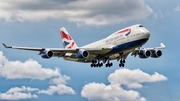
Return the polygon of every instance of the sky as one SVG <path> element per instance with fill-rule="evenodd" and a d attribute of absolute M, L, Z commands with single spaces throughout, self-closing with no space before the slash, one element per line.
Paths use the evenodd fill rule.
<path fill-rule="evenodd" d="M 126 61 L 126 65 L 123 69 L 118 66 L 120 64 L 116 60 L 112 61 L 114 65 L 110 68 L 103 67 L 99 68 L 91 68 L 89 63 L 81 63 L 66 61 L 61 58 L 57 58 L 53 57 L 49 59 L 44 59 L 39 56 L 37 52 L 7 49 L 0 45 L 0 100 L 5 101 L 9 100 L 20 101 L 47 101 L 51 100 L 56 101 L 62 100 L 63 101 L 122 101 L 179 101 L 180 97 L 180 82 L 179 53 L 180 48 L 179 45 L 180 32 L 179 28 L 180 24 L 180 0 L 174 0 L 169 1 L 159 0 L 81 0 L 0 0 L 0 42 L 8 45 L 19 46 L 59 48 L 63 47 L 62 41 L 59 34 L 59 30 L 61 27 L 65 27 L 79 46 L 82 46 L 106 37 L 112 33 L 120 29 L 136 24 L 141 24 L 149 30 L 151 34 L 149 41 L 142 47 L 157 47 L 162 42 L 166 45 L 166 49 L 162 49 L 163 54 L 160 58 L 154 59 L 155 58 L 142 59 L 135 57 L 129 55 Z"/>

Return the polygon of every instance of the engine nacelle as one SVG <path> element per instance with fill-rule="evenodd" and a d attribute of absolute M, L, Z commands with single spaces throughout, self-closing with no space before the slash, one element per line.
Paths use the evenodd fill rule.
<path fill-rule="evenodd" d="M 46 58 L 47 59 L 52 57 L 53 56 L 53 52 L 50 50 L 46 50 L 42 53 L 41 57 L 44 58 Z"/>
<path fill-rule="evenodd" d="M 139 58 L 149 58 L 147 57 L 151 56 L 151 51 L 147 50 L 140 50 L 139 54 Z"/>
<path fill-rule="evenodd" d="M 79 52 L 77 54 L 77 58 L 87 58 L 89 56 L 89 52 L 85 50 L 79 50 Z"/>
<path fill-rule="evenodd" d="M 162 55 L 162 51 L 160 50 L 154 50 L 151 55 L 152 58 L 158 58 Z"/>

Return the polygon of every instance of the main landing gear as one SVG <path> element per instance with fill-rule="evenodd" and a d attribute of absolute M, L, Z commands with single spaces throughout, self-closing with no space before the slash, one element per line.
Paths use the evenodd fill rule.
<path fill-rule="evenodd" d="M 113 66 L 113 63 L 108 60 L 106 66 L 106 67 L 110 67 Z"/>
<path fill-rule="evenodd" d="M 120 61 L 119 67 L 124 67 L 125 65 L 125 61 L 126 60 L 122 59 Z"/>
<path fill-rule="evenodd" d="M 103 63 L 106 63 L 106 65 L 104 66 L 109 67 L 113 66 L 113 63 L 106 59 L 104 62 L 101 62 L 96 60 L 92 60 L 91 68 L 92 67 L 99 67 L 103 66 Z M 107 64 L 106 62 L 107 60 Z"/>
<path fill-rule="evenodd" d="M 92 67 L 102 67 L 103 65 L 104 63 L 105 65 L 106 67 L 110 67 L 114 65 L 113 64 L 112 61 L 111 63 L 109 59 L 105 59 L 102 63 L 100 60 L 92 60 L 91 68 Z M 125 65 L 125 59 L 120 59 L 119 67 L 124 67 Z M 105 63 L 106 63 L 107 64 L 105 64 Z"/>
<path fill-rule="evenodd" d="M 92 67 L 99 67 L 103 66 L 103 63 L 100 63 L 100 61 L 97 62 L 97 60 L 92 60 L 91 68 Z"/>

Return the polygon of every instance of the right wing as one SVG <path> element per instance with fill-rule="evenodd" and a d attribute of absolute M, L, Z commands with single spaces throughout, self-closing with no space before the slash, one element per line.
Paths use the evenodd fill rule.
<path fill-rule="evenodd" d="M 159 47 L 149 48 L 140 48 L 142 47 L 135 48 L 134 52 L 133 50 L 131 56 L 134 56 L 135 57 L 139 54 L 140 50 L 146 50 L 151 51 L 151 53 L 155 50 L 157 50 L 162 49 L 167 47 L 162 43 L 161 42 Z"/>
<path fill-rule="evenodd" d="M 73 53 L 77 54 L 79 51 L 80 50 L 84 50 L 88 51 L 91 55 L 99 55 L 104 54 L 112 50 L 112 48 L 80 48 L 80 47 L 75 49 L 71 49 L 59 48 L 44 48 L 30 47 L 26 47 L 12 46 L 7 46 L 7 45 L 3 43 L 3 46 L 6 48 L 16 49 L 25 50 L 35 51 L 39 51 L 39 55 L 41 55 L 44 51 L 49 50 L 47 51 L 51 51 L 55 54 L 52 56 L 62 57 L 67 53 Z"/>

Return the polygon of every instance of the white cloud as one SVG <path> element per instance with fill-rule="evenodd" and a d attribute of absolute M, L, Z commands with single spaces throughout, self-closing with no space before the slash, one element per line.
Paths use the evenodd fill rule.
<path fill-rule="evenodd" d="M 0 76 L 4 77 L 8 79 L 22 79 L 26 78 L 31 79 L 36 79 L 43 80 L 49 78 L 55 77 L 59 77 L 61 74 L 60 75 L 59 71 L 57 67 L 55 70 L 53 70 L 49 68 L 43 68 L 38 62 L 31 59 L 24 62 L 18 61 L 10 61 L 7 59 L 6 58 L 0 50 Z"/>
<path fill-rule="evenodd" d="M 110 74 L 108 78 L 108 81 L 113 84 L 119 84 L 123 85 L 121 84 L 125 85 L 130 88 L 139 88 L 144 87 L 139 83 L 150 82 L 154 82 L 166 80 L 168 79 L 164 76 L 156 72 L 152 75 L 148 74 L 144 72 L 139 69 L 132 70 L 126 69 L 120 69 L 118 70 L 117 70 L 113 73 Z"/>
<path fill-rule="evenodd" d="M 65 86 L 67 85 L 60 84 L 55 86 L 54 85 L 48 86 L 50 87 L 46 90 L 41 90 L 37 93 L 42 93 L 46 94 L 51 95 L 55 93 L 60 94 L 58 95 L 67 94 L 75 94 L 74 90 L 72 88 Z"/>
<path fill-rule="evenodd" d="M 62 76 L 61 74 L 59 77 L 55 78 L 54 77 L 51 81 L 51 83 L 56 85 L 61 84 L 68 84 L 65 82 L 71 78 L 65 75 Z"/>
<path fill-rule="evenodd" d="M 113 84 L 107 85 L 100 83 L 102 84 L 96 83 L 90 83 L 84 86 L 82 92 L 81 90 L 81 95 L 91 101 L 146 101 L 146 99 L 145 98 L 140 96 L 139 92 L 131 90 L 125 90 L 123 89 L 118 85 Z"/>
<path fill-rule="evenodd" d="M 51 83 L 51 84 L 48 89 L 44 90 L 39 90 L 38 94 L 39 93 L 41 93 L 51 95 L 55 93 L 60 94 L 58 95 L 67 94 L 75 94 L 74 90 L 71 88 L 66 86 L 65 84 L 68 84 L 65 82 L 71 78 L 65 75 L 63 76 L 61 76 L 57 78 L 53 78 L 50 83 Z"/>
<path fill-rule="evenodd" d="M 143 85 L 139 83 L 150 82 L 156 82 L 164 80 L 167 80 L 167 78 L 161 74 L 155 73 L 152 75 L 146 73 L 138 69 L 133 70 L 123 69 L 119 69 L 109 75 L 108 80 L 111 83 L 108 85 L 106 85 L 102 83 L 92 83 L 86 84 L 83 88 L 81 92 L 82 97 L 86 98 L 91 101 L 104 101 L 102 100 L 111 101 L 146 101 L 146 98 L 142 97 L 138 91 L 132 90 L 126 90 L 122 88 L 122 85 L 124 85 L 130 88 L 138 88 L 143 87 Z"/>
<path fill-rule="evenodd" d="M 5 93 L 0 93 L 0 100 L 15 100 L 26 99 L 33 98 L 37 98 L 39 97 L 35 94 L 32 94 L 33 92 L 39 90 L 36 88 L 34 88 L 22 86 L 21 88 L 17 87 L 12 88 Z"/>
<path fill-rule="evenodd" d="M 52 1 L 46 0 L 25 0 L 27 1 L 19 0 L 13 1 L 5 0 L 1 0 L 0 3 L 0 10 L 2 13 L 0 14 L 0 18 L 3 19 L 7 21 L 15 20 L 22 21 L 39 21 L 44 20 L 50 18 L 57 19 L 61 19 L 69 21 L 79 23 L 77 24 L 96 25 L 105 25 L 109 24 L 118 23 L 131 20 L 138 20 L 146 18 L 147 16 L 153 12 L 153 10 L 146 4 L 145 4 L 144 0 L 134 0 L 136 1 L 128 0 L 103 0 L 103 3 L 102 0 L 72 0 L 64 1 L 50 0 Z"/>
<path fill-rule="evenodd" d="M 178 6 L 175 8 L 173 9 L 176 11 L 180 11 L 180 7 Z"/>
<path fill-rule="evenodd" d="M 10 61 L 4 56 L 3 55 L 2 51 L 0 51 L 0 76 L 1 76 L 7 79 L 37 79 L 39 80 L 50 79 L 50 85 L 47 90 L 41 90 L 37 88 L 33 88 L 22 86 L 21 88 L 17 87 L 15 87 L 10 89 L 5 93 L 0 93 L 0 100 L 15 100 L 33 98 L 35 98 L 39 97 L 35 94 L 41 93 L 51 95 L 55 93 L 60 94 L 58 95 L 67 94 L 75 94 L 74 90 L 70 87 L 66 86 L 67 82 L 65 82 L 71 78 L 69 77 L 61 74 L 59 69 L 55 68 L 57 69 L 53 70 L 49 68 L 44 68 L 37 62 L 33 60 L 29 60 L 24 62 L 18 61 Z"/>

